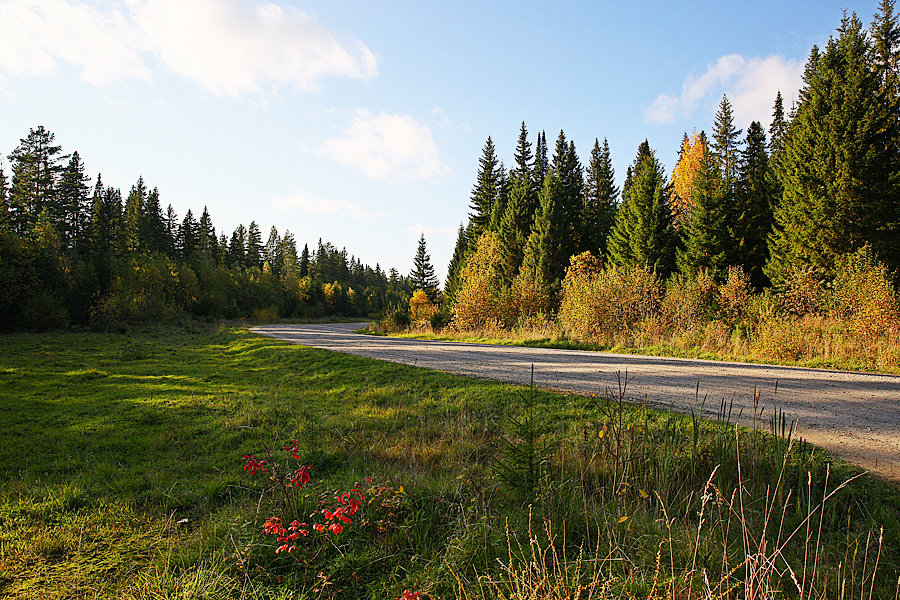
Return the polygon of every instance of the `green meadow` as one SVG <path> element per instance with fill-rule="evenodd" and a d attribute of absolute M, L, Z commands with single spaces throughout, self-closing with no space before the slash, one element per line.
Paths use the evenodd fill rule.
<path fill-rule="evenodd" d="M 430 598 L 895 598 L 900 580 L 900 495 L 896 486 L 866 475 L 791 437 L 789 421 L 771 423 L 766 433 L 734 428 L 725 409 L 713 422 L 654 411 L 601 394 L 588 397 L 547 393 L 302 347 L 254 335 L 244 328 L 195 325 L 187 328 L 132 330 L 126 333 L 10 334 L 0 338 L 0 596 L 19 598 L 400 598 L 405 590 Z M 292 551 L 276 552 L 281 543 L 261 530 L 268 517 L 314 522 L 341 492 L 355 489 L 365 499 L 339 533 L 313 531 L 292 541 Z M 287 473 L 299 465 L 311 465 L 311 480 L 302 487 L 283 488 L 271 467 Z M 267 473 L 244 471 L 246 454 L 267 461 Z M 294 439 L 296 458 L 283 450 Z"/>

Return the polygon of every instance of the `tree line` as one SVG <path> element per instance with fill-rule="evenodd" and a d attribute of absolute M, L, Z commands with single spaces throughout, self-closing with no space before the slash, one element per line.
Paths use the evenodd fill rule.
<path fill-rule="evenodd" d="M 272 226 L 265 240 L 257 222 L 239 226 L 229 235 L 218 233 L 205 206 L 199 217 L 190 209 L 180 218 L 171 204 L 163 209 L 159 190 L 148 185 L 141 176 L 125 195 L 119 188 L 106 185 L 100 174 L 91 182 L 78 151 L 66 155 L 52 133 L 42 126 L 30 130 L 8 157 L 11 170 L 9 177 L 0 167 L 0 330 L 56 328 L 77 325 L 171 321 L 187 316 L 206 318 L 361 316 L 380 312 L 390 305 L 404 303 L 410 292 L 410 279 L 393 269 L 386 273 L 378 264 L 373 268 L 321 238 L 311 251 L 306 242 L 300 250 L 295 235 Z"/>
<path fill-rule="evenodd" d="M 685 134 L 675 168 L 670 177 L 647 140 L 641 143 L 626 173 L 621 191 L 616 185 L 607 141 L 595 139 L 586 165 L 581 162 L 574 145 L 561 130 L 551 150 L 543 130 L 532 145 L 524 122 L 521 126 L 511 169 L 505 169 L 489 136 L 483 148 L 471 197 L 468 223 L 460 227 L 445 286 L 447 304 L 456 316 L 468 309 L 459 302 L 484 297 L 486 288 L 502 289 L 507 302 L 525 314 L 552 313 L 559 308 L 562 284 L 572 257 L 588 251 L 606 267 L 652 268 L 663 280 L 675 274 L 693 278 L 702 272 L 722 284 L 733 267 L 741 267 L 756 290 L 784 287 L 800 274 L 825 282 L 834 278 L 842 257 L 866 247 L 894 273 L 900 266 L 900 34 L 892 0 L 883 0 L 868 30 L 855 14 L 846 15 L 824 48 L 812 47 L 797 102 L 786 111 L 780 91 L 775 98 L 769 131 L 754 120 L 744 133 L 735 126 L 731 102 L 723 95 L 710 132 Z M 465 264 L 478 263 L 467 282 Z"/>

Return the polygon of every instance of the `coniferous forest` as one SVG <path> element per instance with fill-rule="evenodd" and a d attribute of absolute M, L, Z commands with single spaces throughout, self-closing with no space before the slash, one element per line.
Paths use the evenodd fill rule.
<path fill-rule="evenodd" d="M 266 237 L 256 221 L 238 227 L 230 234 L 218 233 L 205 206 L 198 216 L 190 209 L 181 217 L 170 204 L 164 209 L 161 193 L 139 177 L 126 193 L 106 183 L 99 173 L 92 181 L 77 150 L 66 154 L 53 133 L 41 126 L 31 129 L 8 156 L 12 168 L 9 176 L 0 169 L 0 330 L 65 328 L 69 326 L 168 323 L 187 317 L 207 319 L 242 318 L 267 319 L 298 317 L 364 316 L 379 312 L 392 303 L 403 303 L 409 295 L 407 277 L 361 263 L 359 259 L 321 239 L 313 246 L 299 242 L 290 231 L 272 226 Z"/>
<path fill-rule="evenodd" d="M 584 164 L 563 130 L 553 143 L 541 130 L 533 146 L 522 122 L 511 169 L 505 170 L 490 136 L 484 145 L 471 195 L 468 224 L 460 229 L 445 288 L 447 317 L 461 332 L 534 332 L 623 346 L 645 346 L 687 337 L 690 345 L 734 346 L 760 344 L 785 356 L 762 353 L 768 358 L 799 359 L 786 342 L 789 321 L 819 319 L 816 336 L 829 318 L 842 332 L 856 332 L 870 341 L 900 328 L 896 289 L 900 252 L 900 32 L 892 2 L 883 2 L 869 29 L 855 15 L 846 15 L 824 48 L 812 47 L 796 102 L 787 107 L 780 91 L 774 99 L 768 130 L 757 120 L 738 130 L 728 96 L 722 97 L 710 129 L 685 133 L 674 170 L 662 165 L 649 141 L 641 142 L 618 190 L 607 141 L 596 139 Z"/>

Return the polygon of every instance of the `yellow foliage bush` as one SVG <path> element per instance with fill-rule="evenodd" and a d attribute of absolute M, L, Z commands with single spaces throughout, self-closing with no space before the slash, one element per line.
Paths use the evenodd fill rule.
<path fill-rule="evenodd" d="M 561 327 L 571 336 L 581 339 L 595 339 L 613 336 L 620 332 L 630 330 L 642 321 L 652 316 L 658 308 L 660 300 L 660 285 L 656 272 L 646 268 L 614 266 L 600 271 L 588 253 L 571 258 L 572 263 L 562 284 L 562 300 L 558 317 Z"/>
<path fill-rule="evenodd" d="M 679 273 L 674 276 L 667 282 L 665 294 L 661 302 L 660 316 L 663 326 L 670 329 L 674 332 L 692 331 L 702 329 L 708 321 L 712 319 L 717 311 L 718 303 L 718 286 L 708 270 L 702 269 L 694 276 L 686 276 Z"/>
<path fill-rule="evenodd" d="M 868 338 L 884 333 L 900 329 L 900 312 L 896 295 L 886 266 L 878 262 L 867 245 L 858 251 L 846 256 L 842 267 L 834 281 L 830 312 L 831 316 L 849 321 L 851 328 L 858 334 Z"/>
<path fill-rule="evenodd" d="M 468 258 L 460 276 L 460 282 L 453 308 L 453 325 L 459 330 L 468 330 L 481 328 L 490 323 L 495 324 L 506 322 L 509 318 L 507 310 L 509 304 L 500 267 L 501 248 L 498 236 L 492 232 L 486 232 L 478 240 L 475 252 Z"/>
<path fill-rule="evenodd" d="M 749 276 L 740 266 L 729 267 L 727 281 L 719 287 L 718 292 L 719 304 L 725 321 L 730 325 L 734 325 L 744 320 L 753 300 L 753 296 Z"/>

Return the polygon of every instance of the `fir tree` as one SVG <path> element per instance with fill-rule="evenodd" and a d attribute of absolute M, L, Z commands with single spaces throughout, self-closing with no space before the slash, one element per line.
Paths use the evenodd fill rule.
<path fill-rule="evenodd" d="M 881 0 L 878 11 L 875 15 L 871 27 L 872 50 L 875 70 L 881 83 L 883 94 L 894 102 L 893 107 L 896 108 L 898 98 L 900 79 L 900 27 L 894 11 L 895 4 L 894 0 Z"/>
<path fill-rule="evenodd" d="M 176 248 L 176 244 L 178 233 L 178 216 L 172 205 L 170 203 L 167 207 L 166 214 L 164 218 L 164 223 L 166 231 L 166 254 L 171 257 L 175 256 L 177 252 Z"/>
<path fill-rule="evenodd" d="M 251 221 L 247 231 L 246 246 L 246 259 L 245 266 L 248 268 L 261 268 L 262 264 L 263 249 L 260 229 L 255 221 Z"/>
<path fill-rule="evenodd" d="M 281 237 L 276 227 L 273 225 L 270 230 L 270 233 L 264 248 L 265 261 L 268 265 L 273 275 L 276 279 L 280 279 L 281 273 L 281 265 L 279 260 L 280 256 Z"/>
<path fill-rule="evenodd" d="M 602 148 L 596 138 L 587 169 L 581 230 L 582 249 L 587 250 L 596 256 L 604 256 L 606 252 L 606 240 L 614 221 L 617 205 L 618 189 L 615 184 L 608 142 L 605 138 Z"/>
<path fill-rule="evenodd" d="M 228 246 L 227 259 L 228 264 L 233 268 L 239 268 L 245 265 L 246 261 L 246 243 L 247 231 L 244 225 L 240 224 L 233 232 Z"/>
<path fill-rule="evenodd" d="M 607 261 L 613 265 L 640 266 L 656 269 L 664 279 L 673 270 L 675 259 L 675 234 L 668 199 L 668 187 L 663 169 L 646 140 L 639 147 L 636 159 L 629 169 L 629 175 L 623 188 L 623 201 L 616 214 L 615 222 L 608 238 L 607 247 Z"/>
<path fill-rule="evenodd" d="M 501 194 L 502 175 L 492 138 L 488 137 L 479 160 L 479 167 L 476 179 L 476 183 L 471 194 L 469 235 L 470 239 L 476 239 L 489 228 L 494 206 Z"/>
<path fill-rule="evenodd" d="M 68 163 L 62 172 L 57 191 L 58 201 L 62 216 L 58 227 L 63 245 L 69 247 L 74 247 L 78 242 L 83 242 L 90 219 L 90 178 L 86 176 L 84 166 L 77 151 L 72 154 Z"/>
<path fill-rule="evenodd" d="M 190 259 L 194 257 L 198 250 L 199 245 L 200 231 L 199 224 L 193 215 L 192 210 L 188 209 L 178 230 L 176 245 L 180 256 L 184 259 Z"/>
<path fill-rule="evenodd" d="M 147 193 L 147 189 L 143 178 L 139 177 L 138 181 L 133 185 L 125 201 L 123 217 L 124 224 L 123 239 L 124 247 L 127 252 L 135 252 L 146 249 L 144 214 Z"/>
<path fill-rule="evenodd" d="M 539 192 L 543 187 L 544 180 L 549 170 L 549 153 L 546 138 L 546 133 L 543 131 L 539 133 L 535 149 L 535 155 L 533 171 L 533 178 L 536 192 Z"/>
<path fill-rule="evenodd" d="M 163 213 L 162 210 L 158 188 L 153 188 L 147 195 L 145 206 L 145 233 L 147 240 L 147 246 L 150 251 L 154 252 L 167 253 L 170 247 L 166 218 Z M 204 207 L 204 214 L 209 221 L 209 216 Z"/>
<path fill-rule="evenodd" d="M 755 287 L 759 289 L 769 283 L 762 271 L 768 257 L 767 237 L 772 227 L 772 214 L 771 205 L 775 192 L 766 147 L 765 134 L 762 125 L 757 121 L 753 121 L 748 128 L 741 157 L 733 224 L 734 253 L 732 263 L 742 265 Z"/>
<path fill-rule="evenodd" d="M 310 255 L 308 245 L 304 244 L 299 263 L 299 277 L 305 277 L 309 275 L 310 265 Z"/>
<path fill-rule="evenodd" d="M 780 154 L 783 150 L 787 133 L 788 124 L 785 118 L 783 103 L 783 99 L 780 91 L 778 91 L 776 97 L 773 108 L 772 120 L 769 129 L 769 155 L 773 157 Z"/>
<path fill-rule="evenodd" d="M 898 195 L 900 191 L 900 148 L 897 122 L 873 64 L 869 41 L 858 18 L 854 15 L 842 19 L 837 38 L 832 37 L 821 56 L 815 47 L 803 75 L 804 84 L 785 146 L 783 173 L 783 199 L 775 212 L 776 228 L 769 241 L 770 257 L 765 272 L 775 284 L 782 282 L 795 266 L 812 267 L 826 276 L 833 274 L 840 257 L 867 244 L 892 268 L 900 266 Z"/>
<path fill-rule="evenodd" d="M 9 185 L 8 180 L 2 168 L 0 168 L 0 231 L 6 231 L 11 229 L 11 223 L 8 199 L 8 189 Z"/>
<path fill-rule="evenodd" d="M 447 279 L 445 283 L 444 293 L 446 300 L 451 306 L 455 302 L 456 292 L 458 291 L 460 283 L 460 276 L 465 263 L 465 258 L 469 244 L 466 235 L 466 228 L 460 223 L 457 240 L 454 249 L 448 268 Z"/>
<path fill-rule="evenodd" d="M 728 228 L 728 212 L 725 203 L 725 183 L 721 178 L 718 166 L 710 151 L 705 150 L 694 180 L 691 197 L 690 210 L 687 218 L 683 225 L 683 233 L 685 240 L 685 248 L 677 250 L 677 266 L 682 273 L 695 275 L 702 269 L 708 270 L 715 279 L 722 280 L 727 272 L 727 260 L 731 246 Z"/>
<path fill-rule="evenodd" d="M 721 174 L 726 198 L 729 203 L 733 200 L 734 188 L 737 178 L 738 164 L 740 148 L 740 136 L 742 131 L 734 127 L 732 107 L 726 95 L 723 95 L 715 119 L 712 138 L 711 150 Z"/>
<path fill-rule="evenodd" d="M 205 205 L 198 224 L 198 251 L 204 256 L 216 260 L 217 252 L 218 239 L 207 207 Z"/>
<path fill-rule="evenodd" d="M 540 208 L 536 214 L 533 230 L 528 242 L 534 257 L 536 279 L 540 284 L 554 292 L 558 289 L 570 257 L 577 252 L 579 246 L 578 233 L 580 222 L 584 183 L 582 169 L 573 144 L 566 142 L 565 133 L 561 131 L 557 140 L 552 166 L 544 181 L 540 196 Z"/>
<path fill-rule="evenodd" d="M 280 254 L 280 270 L 283 278 L 289 275 L 297 275 L 299 270 L 296 245 L 296 241 L 293 235 L 289 230 L 285 230 L 285 233 L 281 241 Z M 301 272 L 300 276 L 303 276 Z"/>
<path fill-rule="evenodd" d="M 410 282 L 414 290 L 420 290 L 425 291 L 431 301 L 436 303 L 437 299 L 439 282 L 435 274 L 427 248 L 424 233 L 421 233 L 419 239 L 416 253 L 414 257 L 414 267 L 409 276 Z"/>

